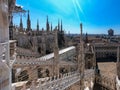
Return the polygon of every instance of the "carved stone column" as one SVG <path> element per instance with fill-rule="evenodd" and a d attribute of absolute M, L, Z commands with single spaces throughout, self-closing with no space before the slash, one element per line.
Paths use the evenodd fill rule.
<path fill-rule="evenodd" d="M 11 86 L 11 69 L 10 65 L 9 61 L 10 63 L 9 48 L 9 33 L 8 26 L 9 22 L 8 17 L 9 13 L 8 12 L 8 0 L 0 0 L 0 52 L 4 51 L 4 57 L 2 53 L 0 55 L 1 59 L 0 57 L 0 72 L 1 70 L 0 75 L 0 90 L 10 90 Z M 5 60 L 3 63 L 3 59 Z"/>
<path fill-rule="evenodd" d="M 82 37 L 82 24 L 80 24 L 80 30 L 81 34 L 80 39 L 80 45 L 78 59 L 79 64 L 78 68 L 81 78 L 80 83 L 79 81 L 80 85 L 80 90 L 84 90 L 84 70 L 85 66 L 84 57 L 84 49 Z"/>
<path fill-rule="evenodd" d="M 53 75 L 55 76 L 59 75 L 59 52 L 58 43 L 57 34 L 57 30 L 55 28 L 55 41 L 54 50 L 54 54 L 53 67 Z"/>

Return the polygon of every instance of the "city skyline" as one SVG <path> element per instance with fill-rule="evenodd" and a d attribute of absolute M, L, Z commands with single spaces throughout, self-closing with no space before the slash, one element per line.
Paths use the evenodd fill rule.
<path fill-rule="evenodd" d="M 79 25 L 82 21 L 83 25 L 83 29 L 84 33 L 97 34 L 107 34 L 108 29 L 112 28 L 115 32 L 115 34 L 120 34 L 119 29 L 120 31 L 120 17 L 119 19 L 120 14 L 120 10 L 119 6 L 120 2 L 119 0 L 103 0 L 99 1 L 95 0 L 94 2 L 91 0 L 84 0 L 86 1 L 80 0 L 69 0 L 64 1 L 54 0 L 40 0 L 34 1 L 30 0 L 29 1 L 19 0 L 17 2 L 18 5 L 22 5 L 25 10 L 30 10 L 31 26 L 34 29 L 36 29 L 37 22 L 37 18 L 39 21 L 40 29 L 43 28 L 45 28 L 46 24 L 46 17 L 48 14 L 50 24 L 52 23 L 54 28 L 57 25 L 58 21 L 58 19 L 63 21 L 63 27 L 67 33 L 70 31 L 70 33 L 79 33 Z M 14 16 L 14 23 L 18 25 L 19 25 L 20 16 Z M 27 14 L 24 18 L 23 16 L 23 24 L 25 28 L 26 26 Z"/>

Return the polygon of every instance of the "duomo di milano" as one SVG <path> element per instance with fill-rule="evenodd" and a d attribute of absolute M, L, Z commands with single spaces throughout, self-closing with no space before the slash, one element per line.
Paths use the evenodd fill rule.
<path fill-rule="evenodd" d="M 52 28 L 52 23 L 51 26 L 48 20 L 48 16 L 47 15 L 46 24 L 46 30 L 44 30 L 43 27 L 41 31 L 39 28 L 39 21 L 37 21 L 36 30 L 32 30 L 31 27 L 31 22 L 29 12 L 28 10 L 27 21 L 27 28 L 25 29 L 23 28 L 22 17 L 20 19 L 20 23 L 19 27 L 13 26 L 13 24 L 12 20 L 11 20 L 9 28 L 10 28 L 9 33 L 11 41 L 12 40 L 17 40 L 17 46 L 23 48 L 31 50 L 37 54 L 42 56 L 43 55 L 48 54 L 52 52 L 53 52 L 54 43 L 51 42 L 54 42 L 54 34 L 55 36 L 54 31 L 56 29 L 57 29 L 58 39 L 60 49 L 61 48 L 65 47 L 65 38 L 62 24 L 62 20 L 61 22 L 61 26 L 59 20 L 58 22 L 58 26 L 55 27 L 55 29 Z"/>
<path fill-rule="evenodd" d="M 58 21 L 58 26 L 53 29 L 50 26 L 47 18 L 46 26 L 46 30 L 39 30 L 39 26 L 37 22 L 37 30 L 32 30 L 31 27 L 31 23 L 29 13 L 28 11 L 27 26 L 27 30 L 23 29 L 22 18 L 20 20 L 20 27 L 17 27 L 13 26 L 12 19 L 12 15 L 13 11 L 17 11 L 19 7 L 15 6 L 16 0 L 0 0 L 0 90 L 120 90 L 120 67 L 119 63 L 120 55 L 119 44 L 111 44 L 107 43 L 103 44 L 99 43 L 89 43 L 86 36 L 86 42 L 83 41 L 82 28 L 82 24 L 80 24 L 80 32 L 81 30 L 80 39 L 80 44 L 79 42 L 77 46 L 70 46 L 68 47 L 64 37 L 66 37 L 63 30 L 62 29 L 62 21 L 60 26 L 59 22 Z M 104 57 L 108 57 L 111 56 L 115 58 L 116 62 L 113 63 L 115 64 L 107 63 L 102 63 L 104 69 L 106 69 L 106 67 L 109 67 L 109 70 L 103 71 L 99 66 L 102 64 L 97 62 L 97 59 L 106 58 Z"/>

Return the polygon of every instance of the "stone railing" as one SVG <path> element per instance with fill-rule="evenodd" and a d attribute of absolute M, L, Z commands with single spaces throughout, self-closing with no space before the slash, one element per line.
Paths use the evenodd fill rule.
<path fill-rule="evenodd" d="M 53 64 L 54 57 L 54 53 L 49 54 L 41 57 L 40 58 L 36 58 L 33 56 L 29 56 L 24 53 L 26 52 L 22 53 L 24 55 L 18 55 L 16 59 L 17 59 L 15 63 L 14 62 L 14 66 L 17 65 L 18 66 L 22 66 L 23 63 L 23 66 L 28 65 L 49 65 Z M 73 59 L 73 58 L 75 54 L 75 48 L 76 47 L 73 46 L 69 47 L 65 49 L 60 50 L 59 52 L 59 56 L 60 60 L 65 60 L 69 58 Z"/>
<path fill-rule="evenodd" d="M 34 58 L 38 59 L 39 61 L 47 61 L 47 60 L 50 60 L 54 58 L 54 53 L 51 53 L 51 54 L 46 55 L 39 58 L 36 58 L 36 57 L 39 57 L 39 55 L 37 53 L 34 52 L 32 52 L 30 50 L 26 50 L 27 49 L 19 48 L 17 47 L 17 50 L 16 50 L 18 55 L 17 55 L 17 59 L 21 59 L 22 60 L 22 59 L 26 59 L 27 58 L 27 59 Z M 67 54 L 67 56 L 69 55 L 69 56 L 72 56 L 73 54 L 75 54 L 75 47 L 73 46 L 66 48 L 59 51 L 59 54 L 61 58 L 60 59 L 63 59 L 67 57 L 63 57 L 63 55 L 66 56 L 66 54 Z M 65 53 L 67 53 L 65 54 Z M 65 54 L 65 55 L 64 55 Z"/>
<path fill-rule="evenodd" d="M 6 48 L 6 44 L 4 43 L 0 43 L 0 60 L 5 60 L 5 56 Z"/>
<path fill-rule="evenodd" d="M 16 44 L 14 42 L 10 41 L 9 42 L 1 43 L 0 44 L 0 56 L 1 60 L 5 60 L 3 61 L 7 62 L 7 65 L 9 63 L 11 67 L 13 63 L 16 59 Z M 10 61 L 8 58 L 9 52 L 10 54 Z M 10 51 L 10 52 L 7 50 L 8 48 Z M 10 47 L 7 46 L 10 44 Z"/>
<path fill-rule="evenodd" d="M 58 76 L 60 75 L 52 77 L 48 77 L 43 80 L 39 79 L 36 81 L 33 80 L 30 86 L 30 87 L 29 89 L 27 85 L 26 87 L 26 83 L 24 84 L 22 84 L 21 89 L 22 90 L 63 90 L 78 82 L 82 77 L 81 78 L 80 73 L 76 72 L 72 72 L 62 75 Z M 94 74 L 94 70 L 89 70 L 85 71 L 85 75 L 84 73 L 85 77 L 83 77 L 87 79 L 86 80 L 91 78 L 95 76 Z M 15 88 L 17 88 L 15 84 L 14 85 L 12 90 L 18 90 Z"/>
<path fill-rule="evenodd" d="M 45 83 L 41 84 L 41 81 L 39 81 L 39 85 L 36 87 L 32 86 L 34 85 L 30 86 L 33 87 L 37 90 L 39 90 L 40 87 L 41 89 L 42 90 L 48 90 L 46 89 L 51 90 L 65 90 L 63 89 L 67 88 L 80 80 L 80 78 L 79 73 L 75 72 L 71 72 L 73 73 L 64 74 L 60 79 L 58 75 L 58 77 L 54 77 L 53 81 L 51 77 L 50 79 L 47 83 L 45 80 Z M 32 90 L 31 87 L 30 90 Z"/>
<path fill-rule="evenodd" d="M 16 40 L 11 40 L 9 41 L 10 45 L 10 66 L 12 67 L 16 59 L 16 54 L 17 56 L 16 49 Z"/>
<path fill-rule="evenodd" d="M 14 66 L 21 67 L 21 66 L 25 66 L 26 68 L 26 66 L 35 65 L 33 66 L 38 65 L 52 65 L 52 61 L 51 60 L 49 61 L 40 61 L 36 59 L 32 59 L 26 60 L 28 59 L 24 59 L 22 60 L 18 60 L 14 62 Z"/>

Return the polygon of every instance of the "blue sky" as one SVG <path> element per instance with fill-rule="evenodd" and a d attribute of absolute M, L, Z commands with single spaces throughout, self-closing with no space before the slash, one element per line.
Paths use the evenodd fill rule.
<path fill-rule="evenodd" d="M 63 28 L 64 28 L 66 32 L 70 31 L 70 33 L 78 33 L 80 32 L 79 27 L 79 25 L 82 21 L 83 25 L 83 32 L 86 33 L 86 32 L 92 34 L 106 34 L 108 29 L 112 28 L 115 32 L 115 34 L 120 34 L 120 0 L 17 0 L 17 4 L 20 5 L 22 5 L 24 9 L 29 10 L 30 10 L 30 12 L 31 24 L 32 28 L 36 29 L 37 18 L 39 21 L 40 28 L 45 28 L 46 22 L 46 17 L 48 14 L 49 18 L 49 22 L 53 24 L 53 28 L 54 27 L 57 25 L 58 19 L 63 21 Z M 14 23 L 18 25 L 19 25 L 19 23 L 20 15 L 14 15 Z M 27 15 L 25 16 L 23 16 L 24 27 L 26 27 L 26 23 Z"/>

